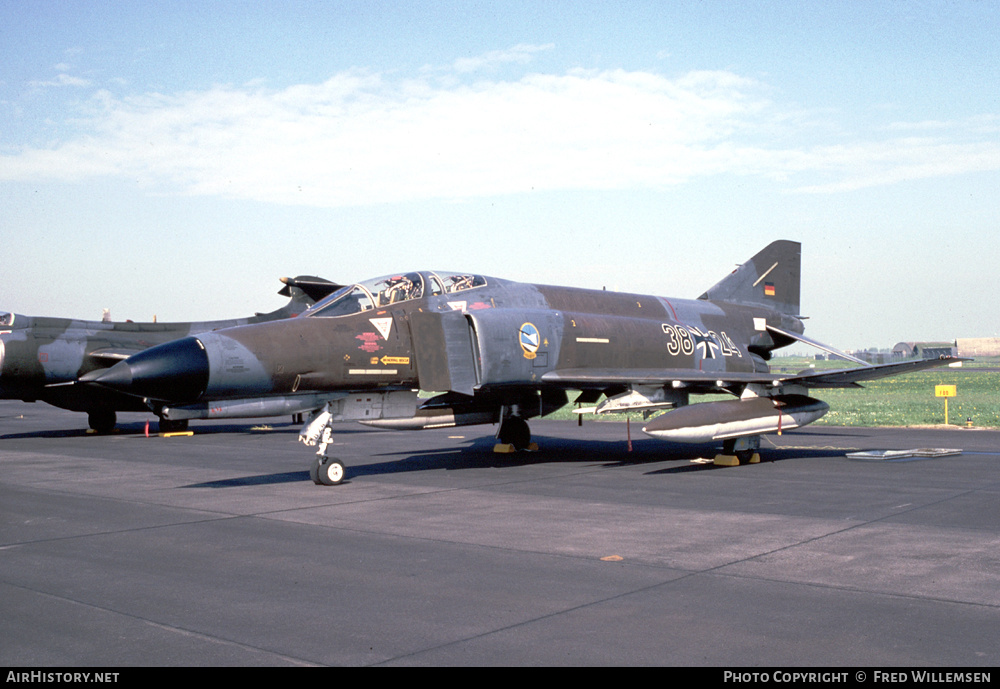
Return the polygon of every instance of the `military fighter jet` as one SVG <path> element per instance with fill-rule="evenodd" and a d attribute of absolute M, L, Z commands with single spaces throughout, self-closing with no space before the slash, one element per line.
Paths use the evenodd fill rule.
<path fill-rule="evenodd" d="M 381 427 L 407 429 L 498 423 L 498 451 L 532 448 L 527 419 L 545 415 L 567 404 L 569 390 L 581 391 L 577 403 L 598 403 L 593 412 L 676 409 L 652 418 L 643 430 L 651 436 L 692 443 L 722 442 L 728 456 L 751 462 L 763 434 L 800 427 L 823 416 L 829 405 L 806 394 L 810 388 L 857 387 L 857 382 L 942 365 L 948 361 L 926 360 L 871 366 L 805 336 L 800 310 L 800 243 L 777 240 L 696 299 L 671 299 L 645 295 L 519 283 L 470 273 L 419 271 L 388 276 L 342 287 L 294 319 L 214 331 L 151 348 L 107 369 L 86 374 L 83 380 L 146 399 L 165 418 L 179 418 L 207 404 L 221 408 L 231 400 L 255 396 L 290 401 L 301 395 L 326 395 L 326 403 L 303 427 L 299 439 L 320 449 L 310 471 L 315 483 L 333 485 L 345 478 L 343 462 L 327 455 L 337 421 L 355 420 Z M 859 368 L 785 375 L 770 372 L 767 362 L 773 351 L 798 340 L 860 363 Z M 691 394 L 730 393 L 733 400 L 688 404 Z M 416 390 L 438 393 L 421 399 Z"/>
<path fill-rule="evenodd" d="M 149 407 L 140 399 L 108 388 L 75 384 L 79 376 L 109 367 L 149 347 L 200 332 L 289 318 L 300 313 L 341 286 L 319 278 L 302 276 L 295 278 L 282 278 L 285 285 L 278 293 L 291 299 L 285 306 L 275 311 L 246 318 L 205 322 L 181 323 L 151 323 L 88 321 L 60 318 L 27 316 L 0 311 L 0 399 L 19 399 L 26 402 L 43 401 L 61 408 L 88 413 L 89 426 L 97 432 L 110 432 L 116 426 L 116 411 L 149 411 Z M 161 419 L 161 430 L 178 430 L 186 427 L 187 421 Z"/>

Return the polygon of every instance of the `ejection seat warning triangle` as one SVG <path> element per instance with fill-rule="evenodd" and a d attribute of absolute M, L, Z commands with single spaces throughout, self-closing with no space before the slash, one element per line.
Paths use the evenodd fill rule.
<path fill-rule="evenodd" d="M 388 340 L 388 337 L 391 330 L 392 322 L 392 317 L 387 317 L 385 318 L 375 318 L 369 319 L 372 324 L 378 331 L 384 339 Z"/>

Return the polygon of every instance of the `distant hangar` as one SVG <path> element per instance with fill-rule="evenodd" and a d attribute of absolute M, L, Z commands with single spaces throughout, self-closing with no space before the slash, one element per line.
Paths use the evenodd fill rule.
<path fill-rule="evenodd" d="M 991 337 L 989 338 L 969 338 L 956 340 L 956 345 L 960 356 L 964 356 L 973 357 L 978 356 L 983 357 L 1000 356 L 1000 337 Z"/>
<path fill-rule="evenodd" d="M 985 338 L 958 338 L 953 343 L 947 342 L 901 342 L 896 344 L 893 349 L 893 355 L 902 358 L 936 358 L 943 355 L 966 357 L 987 357 L 1000 356 L 1000 337 L 987 337 Z"/>

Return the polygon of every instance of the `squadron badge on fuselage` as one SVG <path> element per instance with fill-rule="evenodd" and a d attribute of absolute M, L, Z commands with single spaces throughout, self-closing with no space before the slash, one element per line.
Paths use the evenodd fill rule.
<path fill-rule="evenodd" d="M 537 355 L 541 340 L 539 332 L 536 326 L 529 322 L 525 322 L 521 327 L 519 333 L 519 342 L 522 349 L 524 357 L 528 359 L 534 359 Z"/>

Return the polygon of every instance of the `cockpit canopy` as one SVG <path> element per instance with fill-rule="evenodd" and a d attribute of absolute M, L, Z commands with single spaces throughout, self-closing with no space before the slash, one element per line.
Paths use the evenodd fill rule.
<path fill-rule="evenodd" d="M 395 304 L 427 296 L 436 296 L 456 293 L 486 285 L 486 280 L 483 276 L 466 273 L 423 271 L 390 275 L 343 287 L 310 307 L 301 315 L 307 317 L 337 317 L 379 308 L 385 308 Z"/>

